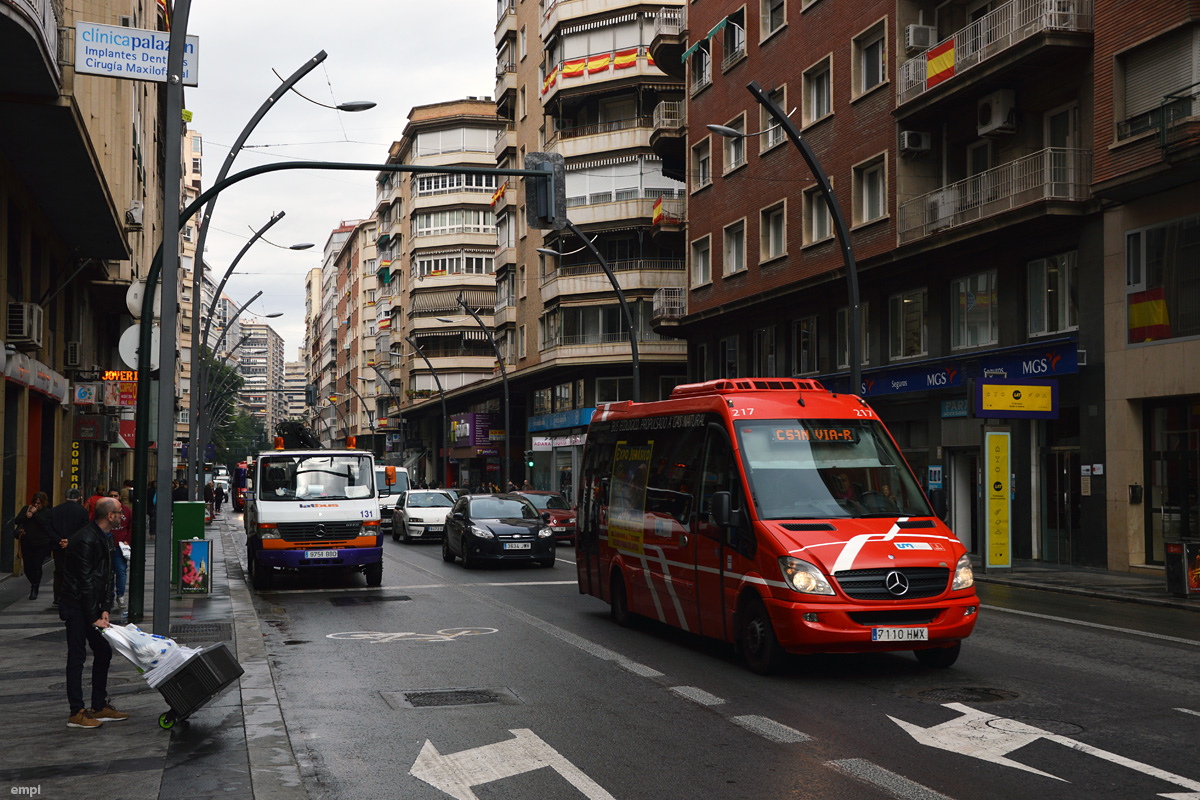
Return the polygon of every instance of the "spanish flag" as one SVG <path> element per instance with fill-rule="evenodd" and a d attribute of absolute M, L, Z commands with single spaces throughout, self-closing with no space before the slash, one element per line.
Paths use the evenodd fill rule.
<path fill-rule="evenodd" d="M 1171 338 L 1172 336 L 1163 289 L 1161 287 L 1138 293 L 1133 293 L 1128 296 L 1128 312 L 1129 342 L 1134 343 Z"/>
<path fill-rule="evenodd" d="M 508 188 L 508 184 L 506 179 L 498 188 L 492 196 L 490 205 L 494 207 L 498 200 L 503 197 Z"/>
<path fill-rule="evenodd" d="M 587 62 L 587 58 L 580 58 L 567 61 L 562 65 L 562 78 L 572 78 L 581 76 L 584 74 Z"/>
<path fill-rule="evenodd" d="M 955 72 L 955 61 L 954 40 L 952 38 L 926 51 L 926 69 L 927 73 L 926 88 L 928 89 L 954 76 Z"/>
<path fill-rule="evenodd" d="M 170 32 L 170 16 L 166 0 L 157 0 L 158 7 L 164 19 L 167 32 Z"/>
<path fill-rule="evenodd" d="M 601 71 L 605 71 L 610 68 L 611 56 L 610 52 L 602 54 L 590 56 L 587 63 L 587 69 L 589 74 L 593 74 Z"/>
<path fill-rule="evenodd" d="M 558 75 L 558 67 L 556 66 L 546 78 L 544 81 L 541 94 L 545 94 L 549 89 L 555 85 Z"/>
<path fill-rule="evenodd" d="M 648 49 L 647 49 L 644 55 L 648 66 L 654 66 L 655 62 L 653 58 Z"/>
<path fill-rule="evenodd" d="M 386 330 L 390 329 L 391 325 L 391 320 L 390 316 L 383 318 L 379 320 L 377 327 L 378 330 Z"/>
<path fill-rule="evenodd" d="M 663 207 L 663 200 L 660 196 L 655 202 L 652 209 L 652 224 L 657 225 L 662 221 L 664 216 Z"/>
<path fill-rule="evenodd" d="M 614 69 L 619 70 L 636 66 L 636 61 L 638 53 L 638 47 L 626 50 L 615 53 L 614 65 Z"/>

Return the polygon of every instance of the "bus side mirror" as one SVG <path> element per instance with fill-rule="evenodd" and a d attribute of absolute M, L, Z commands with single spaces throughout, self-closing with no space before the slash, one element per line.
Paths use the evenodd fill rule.
<path fill-rule="evenodd" d="M 930 490 L 929 497 L 935 513 L 939 519 L 945 520 L 948 512 L 946 490 L 938 488 Z"/>
<path fill-rule="evenodd" d="M 715 524 L 723 528 L 731 525 L 731 494 L 727 491 L 720 491 L 713 494 L 710 501 L 710 511 Z"/>

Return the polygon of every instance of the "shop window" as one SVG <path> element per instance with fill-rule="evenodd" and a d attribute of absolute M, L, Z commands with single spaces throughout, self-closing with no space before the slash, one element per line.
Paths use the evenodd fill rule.
<path fill-rule="evenodd" d="M 632 399 L 632 378 L 596 378 L 596 404 L 615 402 Z"/>
<path fill-rule="evenodd" d="M 998 341 L 998 320 L 997 271 L 993 270 L 955 280 L 951 284 L 951 343 L 953 348 L 966 348 L 994 344 Z"/>
<path fill-rule="evenodd" d="M 692 371 L 694 382 L 700 383 L 708 381 L 710 377 L 708 359 L 708 345 L 703 343 L 697 345 L 694 349 L 692 360 Z"/>

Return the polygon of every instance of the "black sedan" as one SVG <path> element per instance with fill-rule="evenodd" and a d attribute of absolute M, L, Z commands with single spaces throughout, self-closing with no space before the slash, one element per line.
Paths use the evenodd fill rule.
<path fill-rule="evenodd" d="M 443 560 L 453 562 L 456 557 L 461 557 L 465 567 L 472 568 L 485 561 L 532 561 L 546 567 L 553 567 L 555 562 L 555 540 L 548 522 L 528 500 L 516 494 L 465 495 L 455 503 L 447 520 L 442 546 Z"/>

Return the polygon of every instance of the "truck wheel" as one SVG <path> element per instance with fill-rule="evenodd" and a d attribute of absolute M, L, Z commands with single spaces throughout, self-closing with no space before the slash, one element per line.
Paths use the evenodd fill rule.
<path fill-rule="evenodd" d="M 614 572 L 611 585 L 610 602 L 610 615 L 617 624 L 623 627 L 629 627 L 632 623 L 634 614 L 629 609 L 627 589 L 622 575 L 619 570 Z"/>
<path fill-rule="evenodd" d="M 382 584 L 383 565 L 381 561 L 366 565 L 364 572 L 366 577 L 368 587 L 378 587 Z"/>
<path fill-rule="evenodd" d="M 768 675 L 777 671 L 782 664 L 783 658 L 783 651 L 777 640 L 768 612 L 760 599 L 754 598 L 744 607 L 740 632 L 740 642 L 743 658 L 748 668 L 757 674 Z"/>
<path fill-rule="evenodd" d="M 452 563 L 455 561 L 455 554 L 450 550 L 447 537 L 443 535 L 442 544 L 442 557 L 445 562 Z"/>
<path fill-rule="evenodd" d="M 258 562 L 255 549 L 250 548 L 247 553 L 248 568 L 250 573 L 251 581 L 254 589 L 259 590 L 265 590 L 270 589 L 273 582 L 273 576 L 274 568 L 262 565 Z"/>
<path fill-rule="evenodd" d="M 961 651 L 961 641 L 949 647 L 915 650 L 914 654 L 919 663 L 924 666 L 934 668 L 950 668 L 956 661 Z"/>

